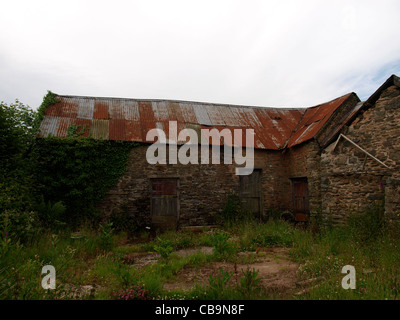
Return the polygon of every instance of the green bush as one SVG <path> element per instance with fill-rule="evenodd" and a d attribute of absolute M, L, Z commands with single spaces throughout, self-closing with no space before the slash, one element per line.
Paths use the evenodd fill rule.
<path fill-rule="evenodd" d="M 66 211 L 65 205 L 60 201 L 53 204 L 51 201 L 45 202 L 42 195 L 41 202 L 37 206 L 37 213 L 42 225 L 48 228 L 53 228 L 55 229 L 61 226 L 65 225 L 65 223 L 60 222 L 65 219 L 63 215 Z"/>
<path fill-rule="evenodd" d="M 174 249 L 171 241 L 167 239 L 163 239 L 159 237 L 157 237 L 157 239 L 158 243 L 154 245 L 153 249 L 160 254 L 163 259 L 168 259 Z"/>
<path fill-rule="evenodd" d="M 234 254 L 235 254 L 235 249 L 232 243 L 229 242 L 230 235 L 222 231 L 221 231 L 211 235 L 210 239 L 211 243 L 213 246 L 213 255 L 220 258 L 228 258 Z"/>
<path fill-rule="evenodd" d="M 99 246 L 101 250 L 107 251 L 111 250 L 111 249 L 113 245 L 113 236 L 114 230 L 112 221 L 108 223 L 106 223 L 100 224 L 99 229 L 100 234 L 98 240 Z"/>
<path fill-rule="evenodd" d="M 350 215 L 348 223 L 350 230 L 357 241 L 361 243 L 368 243 L 375 240 L 382 235 L 384 228 L 384 210 L 383 203 L 375 203 L 375 204 L 368 206 L 365 211 L 359 212 L 354 213 Z"/>

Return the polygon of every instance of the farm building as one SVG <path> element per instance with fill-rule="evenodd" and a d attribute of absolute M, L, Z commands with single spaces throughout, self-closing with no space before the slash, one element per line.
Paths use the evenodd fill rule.
<path fill-rule="evenodd" d="M 84 126 L 84 136 L 112 140 L 134 141 L 144 143 L 131 150 L 127 170 L 117 183 L 98 204 L 98 209 L 103 210 L 106 215 L 116 210 L 126 214 L 133 214 L 137 220 L 149 225 L 174 226 L 188 226 L 212 224 L 216 214 L 222 211 L 229 195 L 233 192 L 240 198 L 244 206 L 254 214 L 265 217 L 272 211 L 291 212 L 297 221 L 306 221 L 318 213 L 326 220 L 341 224 L 351 212 L 360 210 L 377 200 L 384 201 L 385 211 L 388 216 L 400 214 L 400 78 L 393 75 L 367 100 L 362 103 L 355 93 L 350 93 L 326 103 L 307 108 L 266 108 L 181 101 L 149 100 L 69 96 L 57 95 L 59 102 L 48 106 L 41 124 L 39 137 L 44 138 L 48 136 L 66 137 L 69 126 Z M 145 140 L 150 129 L 162 129 L 166 134 L 168 148 L 181 148 L 185 145 L 169 132 L 171 124 L 175 124 L 179 133 L 184 128 L 193 129 L 201 140 L 202 129 L 254 130 L 254 169 L 250 175 L 236 175 L 236 163 L 213 162 L 150 164 L 146 157 L 147 150 L 154 141 Z M 207 137 L 211 149 L 213 144 L 221 147 L 220 159 L 224 157 L 223 139 L 211 140 Z"/>

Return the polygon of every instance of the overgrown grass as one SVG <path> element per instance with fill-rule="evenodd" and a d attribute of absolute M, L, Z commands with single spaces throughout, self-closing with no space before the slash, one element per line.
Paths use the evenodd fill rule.
<path fill-rule="evenodd" d="M 317 234 L 310 230 L 296 227 L 286 222 L 278 220 L 261 223 L 257 220 L 245 219 L 240 222 L 228 223 L 222 228 L 195 233 L 188 231 L 171 231 L 160 234 L 155 239 L 148 239 L 146 234 L 137 235 L 135 243 L 130 243 L 126 234 L 114 232 L 112 225 L 104 226 L 101 231 L 84 228 L 79 234 L 72 234 L 67 229 L 56 234 L 47 233 L 35 238 L 27 245 L 22 245 L 9 238 L 1 238 L 0 243 L 0 299 L 50 299 L 71 298 L 70 286 L 96 285 L 96 295 L 80 298 L 103 299 L 116 299 L 115 291 L 133 298 L 141 292 L 145 298 L 160 299 L 268 299 L 281 297 L 271 295 L 261 287 L 257 269 L 239 270 L 234 286 L 229 280 L 233 276 L 223 269 L 210 276 L 207 283 L 194 285 L 193 289 L 165 291 L 164 284 L 180 280 L 179 275 L 182 270 L 196 268 L 220 261 L 240 263 L 238 252 L 255 252 L 271 247 L 289 247 L 290 257 L 300 264 L 299 280 L 315 279 L 301 295 L 293 295 L 292 299 L 398 299 L 400 287 L 400 232 L 399 224 L 395 222 L 387 223 L 374 209 L 361 215 L 354 215 L 346 226 L 327 229 Z M 57 291 L 45 290 L 41 287 L 41 268 L 48 264 L 53 265 L 57 271 Z M 344 290 L 340 284 L 345 275 L 340 272 L 345 265 L 353 265 L 356 270 L 356 290 Z M 141 267 L 135 265 L 136 256 L 146 254 L 159 254 L 160 258 L 152 263 Z M 195 250 L 192 254 L 184 256 L 176 254 L 179 250 L 191 248 L 195 249 L 203 246 L 213 247 L 211 254 Z"/>

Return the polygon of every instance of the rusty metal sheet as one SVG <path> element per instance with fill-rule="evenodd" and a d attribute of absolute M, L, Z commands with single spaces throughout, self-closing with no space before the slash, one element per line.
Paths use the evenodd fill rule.
<path fill-rule="evenodd" d="M 234 129 L 244 129 L 242 138 L 234 143 L 245 147 L 245 129 L 253 129 L 255 133 L 254 141 L 256 148 L 277 150 L 296 145 L 314 137 L 337 108 L 350 96 L 347 95 L 309 109 L 301 108 L 266 108 L 191 102 L 154 100 L 156 101 L 130 99 L 77 97 L 71 96 L 60 96 L 61 102 L 50 106 L 41 124 L 39 136 L 47 136 L 51 134 L 56 136 L 65 137 L 67 129 L 71 124 L 87 126 L 84 136 L 89 135 L 89 129 L 92 137 L 114 140 L 140 141 L 146 142 L 147 131 L 156 128 L 162 129 L 166 134 L 167 140 L 176 141 L 176 135 L 169 137 L 170 121 L 176 121 L 178 134 L 185 128 L 195 129 L 201 142 L 201 129 L 210 129 L 215 128 L 220 131 L 227 128 L 234 135 Z M 351 117 L 354 113 L 350 113 L 347 117 Z M 217 143 L 222 144 L 222 140 Z"/>
<path fill-rule="evenodd" d="M 126 121 L 122 119 L 113 119 L 113 118 L 109 120 L 109 139 L 112 140 L 126 140 L 125 131 L 125 127 Z"/>
<path fill-rule="evenodd" d="M 232 126 L 239 127 L 247 127 L 249 126 L 245 119 L 243 117 L 241 112 L 239 111 L 242 109 L 236 106 L 234 107 L 232 107 L 231 110 L 233 117 L 233 122 Z"/>
<path fill-rule="evenodd" d="M 109 104 L 108 102 L 101 99 L 95 99 L 94 106 L 93 119 L 108 119 L 110 118 L 109 111 Z"/>
<path fill-rule="evenodd" d="M 167 105 L 165 101 L 161 101 L 163 102 L 152 102 L 152 107 L 155 121 L 168 121 L 169 119 L 169 115 Z"/>
<path fill-rule="evenodd" d="M 336 126 L 322 142 L 321 140 L 321 145 L 325 147 L 326 146 L 331 142 L 340 131 L 344 125 L 346 125 L 358 112 L 363 106 L 365 102 L 359 102 L 344 115 L 337 124 Z"/>
<path fill-rule="evenodd" d="M 234 126 L 237 121 L 234 116 L 231 110 L 231 107 L 227 106 L 221 106 L 219 109 L 219 111 L 221 115 L 221 117 L 224 121 L 226 126 Z"/>
<path fill-rule="evenodd" d="M 152 103 L 148 101 L 138 101 L 138 106 L 140 121 L 143 122 L 152 121 L 150 122 L 155 122 L 155 119 L 153 110 Z"/>
<path fill-rule="evenodd" d="M 109 120 L 99 119 L 93 119 L 90 131 L 91 136 L 95 139 L 101 139 L 108 140 L 109 138 Z"/>
<path fill-rule="evenodd" d="M 132 100 L 125 99 L 121 101 L 123 117 L 123 119 L 130 121 L 138 121 L 140 120 L 139 116 L 138 103 L 139 102 Z"/>
<path fill-rule="evenodd" d="M 185 123 L 189 123 L 196 124 L 197 122 L 197 120 L 196 115 L 192 106 L 190 103 L 179 103 L 180 109 Z"/>
<path fill-rule="evenodd" d="M 141 122 L 138 121 L 128 120 L 125 123 L 125 136 L 127 141 L 130 141 L 143 142 L 145 137 L 142 136 Z"/>
<path fill-rule="evenodd" d="M 298 128 L 292 136 L 288 142 L 288 147 L 291 147 L 309 140 L 313 138 L 337 109 L 350 97 L 351 93 L 326 103 L 307 109 L 302 119 L 299 124 Z"/>
<path fill-rule="evenodd" d="M 81 119 L 77 118 L 71 124 L 78 126 L 79 130 L 77 131 L 79 131 L 83 130 L 83 134 L 80 136 L 84 137 L 88 137 L 90 133 L 91 125 L 91 123 L 92 121 L 88 119 Z"/>
<path fill-rule="evenodd" d="M 212 124 L 212 125 L 217 126 L 224 125 L 226 124 L 220 112 L 221 107 L 219 106 L 209 105 L 205 105 L 209 118 Z"/>
<path fill-rule="evenodd" d="M 196 116 L 196 123 L 203 125 L 212 126 L 212 123 L 209 117 L 207 110 L 205 106 L 200 104 L 193 104 L 192 106 Z"/>
<path fill-rule="evenodd" d="M 60 118 L 58 127 L 56 136 L 59 137 L 67 137 L 67 131 L 70 126 L 70 125 L 74 124 L 75 119 L 69 118 Z"/>
<path fill-rule="evenodd" d="M 47 110 L 52 107 L 53 107 L 59 110 L 59 116 L 63 117 L 72 118 L 76 118 L 77 116 L 78 110 L 78 106 L 77 99 L 73 98 L 68 98 L 62 97 L 60 98 L 61 102 L 48 107 L 46 111 L 46 115 L 47 114 Z"/>
<path fill-rule="evenodd" d="M 156 129 L 157 127 L 156 122 L 152 121 L 142 121 L 141 124 L 141 132 L 143 140 L 143 142 L 153 143 L 155 141 L 149 141 L 146 139 L 147 135 L 148 132 L 152 129 Z"/>
<path fill-rule="evenodd" d="M 239 109 L 241 114 L 242 114 L 243 120 L 244 118 L 247 123 L 250 128 L 262 127 L 262 123 L 260 122 L 253 109 L 245 107 L 246 108 L 243 108 Z"/>
<path fill-rule="evenodd" d="M 45 116 L 41 123 L 39 131 L 39 135 L 40 137 L 57 136 L 57 131 L 60 118 L 61 117 L 49 116 Z"/>
<path fill-rule="evenodd" d="M 94 103 L 94 99 L 85 98 L 83 99 L 78 99 L 78 105 L 77 118 L 82 119 L 93 119 Z"/>
<path fill-rule="evenodd" d="M 121 106 L 121 101 L 118 99 L 108 99 L 107 102 L 109 106 L 109 111 L 110 119 L 115 120 L 120 120 L 124 119 L 123 109 Z"/>
<path fill-rule="evenodd" d="M 184 124 L 185 120 L 181 110 L 179 103 L 175 102 L 166 102 L 167 104 L 168 113 L 169 117 L 169 121 L 177 121 Z"/>

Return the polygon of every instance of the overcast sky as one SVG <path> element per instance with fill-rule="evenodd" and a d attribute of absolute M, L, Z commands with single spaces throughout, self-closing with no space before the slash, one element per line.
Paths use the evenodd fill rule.
<path fill-rule="evenodd" d="M 258 106 L 311 106 L 328 101 L 350 92 L 356 92 L 362 100 L 366 99 L 392 74 L 400 75 L 400 0 L 338 0 L 221 1 L 217 0 L 185 1 L 118 1 L 61 0 L 43 1 L 0 0 L 0 100 L 10 103 L 16 99 L 37 109 L 48 89 L 58 94 L 71 95 L 182 100 Z"/>

